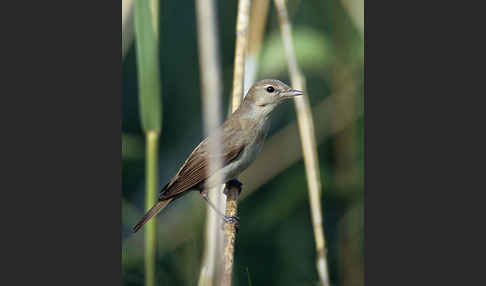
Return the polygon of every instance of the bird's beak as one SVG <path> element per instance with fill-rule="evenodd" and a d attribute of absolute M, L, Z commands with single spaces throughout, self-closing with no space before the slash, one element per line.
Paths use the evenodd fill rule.
<path fill-rule="evenodd" d="M 303 93 L 303 92 L 299 90 L 291 89 L 281 93 L 281 97 L 287 99 L 285 98 L 290 98 L 304 94 Z"/>

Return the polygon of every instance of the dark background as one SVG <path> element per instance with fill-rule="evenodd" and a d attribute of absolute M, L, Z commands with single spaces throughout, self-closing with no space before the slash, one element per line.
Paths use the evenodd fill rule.
<path fill-rule="evenodd" d="M 318 144 L 318 151 L 322 184 L 322 202 L 330 277 L 333 285 L 364 285 L 363 232 L 363 204 L 364 180 L 363 71 L 364 39 L 359 23 L 364 20 L 359 1 L 289 1 L 288 5 L 299 64 L 307 80 L 307 90 L 314 112 L 316 133 L 323 134 Z M 294 163 L 283 166 L 284 171 L 269 179 L 241 201 L 239 208 L 240 225 L 235 252 L 235 285 L 266 285 L 315 285 L 318 280 L 315 264 L 315 247 L 309 207 L 305 170 L 302 157 Z M 159 150 L 159 186 L 165 185 L 175 173 L 195 146 L 203 139 L 199 68 L 194 1 L 160 1 L 160 58 L 163 108 L 163 122 Z M 145 166 L 144 139 L 138 112 L 138 94 L 135 51 L 133 42 L 122 64 L 122 269 L 124 285 L 143 285 L 143 233 L 129 236 L 129 230 L 144 212 L 144 170 Z M 205 203 L 195 194 L 191 194 L 178 201 L 157 217 L 158 229 L 157 284 L 162 285 L 194 285 L 198 279 L 202 256 Z M 281 41 L 277 14 L 271 0 L 257 79 L 276 78 L 290 84 Z M 218 1 L 218 27 L 224 86 L 224 106 L 227 106 L 231 91 L 234 51 L 237 1 Z M 281 106 L 274 114 L 267 144 L 274 134 L 296 121 L 294 105 L 290 102 Z M 291 149 L 285 141 L 279 143 L 281 152 L 300 153 L 300 145 Z M 346 2 L 358 7 L 357 19 L 350 15 L 351 10 L 342 5 Z M 322 109 L 316 107 L 325 105 L 334 113 L 316 116 Z M 330 96 L 341 99 L 333 107 L 326 103 Z M 251 166 L 258 168 L 272 168 L 281 163 L 277 155 L 272 166 Z M 298 138 L 298 131 L 287 135 Z"/>

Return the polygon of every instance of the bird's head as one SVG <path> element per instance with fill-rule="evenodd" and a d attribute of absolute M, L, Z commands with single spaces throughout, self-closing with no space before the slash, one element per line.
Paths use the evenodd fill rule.
<path fill-rule="evenodd" d="M 283 101 L 294 97 L 303 94 L 303 92 L 298 90 L 293 89 L 282 82 L 278 80 L 270 79 L 266 79 L 255 83 L 250 89 L 245 97 L 245 101 L 248 101 L 260 107 L 274 107 Z"/>

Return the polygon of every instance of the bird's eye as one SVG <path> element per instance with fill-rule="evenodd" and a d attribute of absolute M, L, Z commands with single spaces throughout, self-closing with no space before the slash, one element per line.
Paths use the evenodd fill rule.
<path fill-rule="evenodd" d="M 274 88 L 272 86 L 268 86 L 270 87 L 267 87 L 266 91 L 267 89 L 267 92 L 271 93 L 274 92 Z"/>

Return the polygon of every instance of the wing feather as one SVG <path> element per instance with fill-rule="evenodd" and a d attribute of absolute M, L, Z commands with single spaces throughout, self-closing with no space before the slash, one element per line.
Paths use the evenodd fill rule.
<path fill-rule="evenodd" d="M 212 174 L 208 174 L 209 167 L 208 164 L 208 141 L 213 137 L 209 137 L 200 144 L 191 154 L 176 175 L 161 192 L 159 200 L 165 200 L 178 195 L 185 191 L 190 189 L 198 185 L 208 178 Z M 223 150 L 220 154 L 212 155 L 213 156 L 220 156 L 223 166 L 227 165 L 237 158 L 239 154 L 243 151 L 245 144 L 241 143 L 239 144 L 223 144 Z M 226 136 L 231 136 L 235 134 L 224 133 L 223 137 Z"/>

